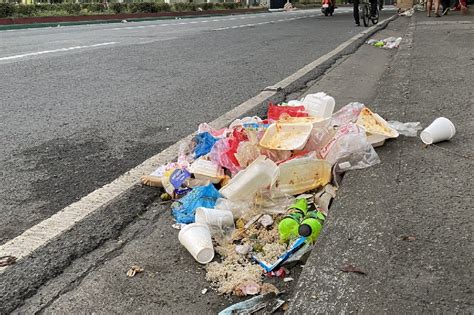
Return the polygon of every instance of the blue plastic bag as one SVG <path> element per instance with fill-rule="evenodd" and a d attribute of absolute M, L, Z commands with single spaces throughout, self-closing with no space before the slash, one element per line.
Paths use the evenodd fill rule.
<path fill-rule="evenodd" d="M 209 132 L 203 132 L 198 134 L 193 138 L 193 140 L 196 145 L 195 144 L 194 153 L 194 158 L 196 159 L 204 155 L 208 154 L 211 150 L 215 143 L 218 139 L 214 138 Z"/>
<path fill-rule="evenodd" d="M 179 200 L 174 202 L 171 207 L 173 215 L 177 223 L 189 224 L 195 222 L 195 210 L 199 207 L 214 208 L 216 201 L 220 196 L 219 192 L 211 183 L 207 186 L 199 186 L 192 189 L 186 196 Z"/>

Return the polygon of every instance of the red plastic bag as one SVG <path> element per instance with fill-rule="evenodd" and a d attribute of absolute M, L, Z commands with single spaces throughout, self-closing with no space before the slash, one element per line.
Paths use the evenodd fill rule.
<path fill-rule="evenodd" d="M 268 111 L 267 115 L 268 119 L 275 120 L 279 120 L 282 115 L 285 114 L 291 117 L 308 117 L 308 113 L 307 113 L 303 110 L 305 110 L 304 106 L 281 106 L 270 104 L 269 105 Z"/>
<path fill-rule="evenodd" d="M 237 152 L 240 142 L 249 140 L 245 133 L 242 128 L 235 128 L 231 136 L 228 143 L 229 145 L 229 150 L 225 153 L 235 166 L 240 167 L 240 165 L 236 157 L 235 158 L 235 153 Z"/>

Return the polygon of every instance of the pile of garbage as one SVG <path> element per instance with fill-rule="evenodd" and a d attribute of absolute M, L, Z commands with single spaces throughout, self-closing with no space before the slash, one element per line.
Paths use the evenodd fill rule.
<path fill-rule="evenodd" d="M 161 197 L 165 200 L 174 199 L 171 208 L 176 223 L 174 227 L 180 230 L 178 237 L 180 242 L 199 263 L 206 264 L 207 279 L 219 293 L 241 296 L 271 293 L 277 294 L 278 290 L 274 285 L 264 282 L 264 276 L 288 279 L 290 263 L 298 261 L 312 249 L 324 225 L 331 201 L 336 195 L 341 174 L 350 170 L 367 168 L 380 162 L 374 147 L 382 145 L 387 139 L 399 137 L 399 132 L 381 117 L 361 103 L 351 103 L 334 113 L 335 99 L 324 93 L 317 93 L 283 104 L 269 104 L 266 118 L 250 117 L 235 120 L 226 128 L 217 130 L 204 123 L 200 125 L 192 141 L 181 147 L 177 160 L 161 166 L 151 174 L 142 178 L 144 184 L 163 187 L 166 192 Z M 402 130 L 406 125 L 395 122 Z"/>
<path fill-rule="evenodd" d="M 402 37 L 389 37 L 381 40 L 371 39 L 366 42 L 366 43 L 372 46 L 382 48 L 389 49 L 398 48 L 402 40 Z"/>

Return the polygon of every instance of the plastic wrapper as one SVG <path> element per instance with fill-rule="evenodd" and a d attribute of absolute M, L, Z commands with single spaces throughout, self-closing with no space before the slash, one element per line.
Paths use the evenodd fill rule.
<path fill-rule="evenodd" d="M 347 124 L 351 122 L 354 123 L 356 122 L 361 111 L 365 106 L 364 104 L 356 102 L 353 102 L 348 104 L 343 107 L 338 111 L 332 115 L 331 120 L 331 124 L 334 126 L 342 126 Z"/>
<path fill-rule="evenodd" d="M 241 119 L 237 119 L 232 122 L 229 127 L 231 129 L 238 127 L 242 127 L 246 124 L 258 124 L 262 122 L 262 120 L 261 118 L 257 116 L 252 116 L 254 117 L 245 117 Z"/>
<path fill-rule="evenodd" d="M 402 40 L 402 37 L 389 37 L 382 40 L 379 40 L 371 39 L 367 41 L 367 44 L 377 47 L 379 47 L 389 49 L 398 48 Z"/>
<path fill-rule="evenodd" d="M 417 134 L 419 130 L 423 129 L 420 123 L 421 122 L 408 122 L 404 123 L 397 121 L 387 121 L 390 126 L 390 127 L 396 130 L 402 135 L 410 137 L 417 137 Z"/>
<path fill-rule="evenodd" d="M 165 171 L 163 176 L 161 178 L 162 183 L 163 187 L 167 193 L 171 196 L 177 195 L 177 197 L 181 196 L 185 194 L 190 191 L 186 184 L 191 175 L 186 168 L 175 167 L 177 168 L 172 168 Z"/>
<path fill-rule="evenodd" d="M 190 192 L 186 196 L 179 200 L 174 202 L 171 207 L 173 215 L 177 223 L 183 223 L 187 224 L 195 222 L 195 210 L 199 207 L 214 208 L 216 201 L 220 196 L 219 191 L 211 184 L 207 186 L 202 186 L 196 187 Z"/>
<path fill-rule="evenodd" d="M 268 109 L 267 118 L 271 120 L 279 120 L 282 116 L 301 117 L 307 117 L 309 113 L 305 112 L 305 107 L 303 106 L 281 106 L 270 104 Z"/>
<path fill-rule="evenodd" d="M 263 122 L 259 123 L 246 123 L 243 125 L 244 131 L 249 141 L 253 144 L 258 144 L 260 140 L 263 136 L 266 130 L 270 125 Z"/>
<path fill-rule="evenodd" d="M 320 151 L 320 156 L 331 164 L 331 165 L 344 163 L 344 170 L 361 169 L 372 166 L 381 162 L 373 147 L 368 143 L 365 131 L 364 129 L 352 123 L 350 123 L 339 128 L 334 136 Z"/>
<path fill-rule="evenodd" d="M 210 133 L 206 132 L 205 132 L 197 134 L 193 139 L 194 144 L 195 142 L 194 153 L 194 158 L 196 159 L 200 157 L 209 153 L 214 145 L 218 139 L 213 137 Z"/>

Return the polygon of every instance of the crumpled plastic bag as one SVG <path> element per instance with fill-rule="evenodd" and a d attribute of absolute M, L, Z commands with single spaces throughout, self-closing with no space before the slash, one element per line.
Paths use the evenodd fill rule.
<path fill-rule="evenodd" d="M 402 135 L 409 137 L 417 137 L 417 134 L 419 130 L 423 129 L 420 122 L 408 122 L 404 123 L 397 121 L 387 121 L 390 126 L 390 127 L 396 130 Z"/>
<path fill-rule="evenodd" d="M 204 132 L 198 134 L 193 137 L 193 142 L 195 143 L 194 152 L 194 158 L 196 159 L 204 155 L 208 154 L 211 150 L 213 146 L 217 141 L 217 140 L 219 140 L 214 137 L 208 132 Z"/>
<path fill-rule="evenodd" d="M 221 138 L 225 137 L 230 130 L 231 129 L 225 128 L 219 129 L 217 130 L 213 128 L 206 123 L 201 123 L 198 127 L 198 133 L 209 132 L 213 137 L 217 138 Z"/>
<path fill-rule="evenodd" d="M 249 141 L 242 141 L 244 142 L 240 142 L 236 154 L 235 152 L 235 156 L 241 168 L 245 168 L 260 156 L 260 150 L 258 146 L 254 144 L 253 144 Z"/>
<path fill-rule="evenodd" d="M 220 166 L 229 170 L 233 174 L 237 173 L 240 168 L 232 162 L 226 153 L 227 153 L 230 147 L 229 143 L 229 139 L 225 138 L 217 141 L 214 145 L 209 155 L 211 161 Z"/>
<path fill-rule="evenodd" d="M 402 40 L 402 37 L 389 37 L 382 40 L 379 40 L 371 39 L 367 41 L 367 44 L 377 47 L 379 47 L 389 49 L 398 48 Z"/>
<path fill-rule="evenodd" d="M 182 223 L 187 224 L 195 222 L 195 212 L 196 208 L 201 207 L 212 208 L 216 205 L 216 200 L 220 197 L 220 193 L 211 183 L 210 185 L 196 187 L 184 197 L 181 199 L 176 201 L 171 205 L 172 213 L 177 223 Z"/>
<path fill-rule="evenodd" d="M 242 127 L 246 124 L 254 124 L 252 123 L 258 124 L 262 122 L 262 120 L 261 118 L 257 116 L 252 116 L 254 117 L 245 117 L 241 119 L 237 119 L 232 122 L 229 127 L 231 129 L 233 129 L 237 127 Z"/>
<path fill-rule="evenodd" d="M 314 151 L 319 152 L 323 145 L 328 142 L 330 138 L 334 135 L 335 131 L 331 126 L 331 120 L 328 119 L 317 123 L 313 124 L 313 128 L 311 132 L 307 142 L 303 150 L 304 151 L 310 152 Z"/>
<path fill-rule="evenodd" d="M 360 113 L 365 106 L 364 104 L 356 102 L 351 102 L 343 107 L 338 111 L 332 115 L 331 120 L 331 124 L 334 126 L 342 126 L 347 124 L 351 122 L 354 123 L 356 122 Z"/>
<path fill-rule="evenodd" d="M 228 138 L 221 139 L 216 142 L 213 147 L 209 155 L 211 160 L 216 164 L 225 168 L 229 170 L 233 174 L 237 173 L 241 168 L 239 163 L 235 155 L 237 152 L 240 142 L 248 140 L 247 136 L 242 128 L 236 128 Z"/>
<path fill-rule="evenodd" d="M 380 159 L 371 144 L 367 141 L 367 137 L 364 129 L 353 123 L 350 123 L 339 128 L 332 139 L 320 150 L 320 156 L 332 165 L 338 163 L 339 165 L 344 164 L 343 170 L 361 169 L 369 167 L 374 165 L 380 163 Z"/>
<path fill-rule="evenodd" d="M 215 205 L 215 209 L 230 210 L 233 214 L 234 218 L 237 219 L 244 215 L 247 212 L 252 208 L 252 204 L 251 202 L 243 201 L 233 201 L 223 198 L 218 198 Z"/>

